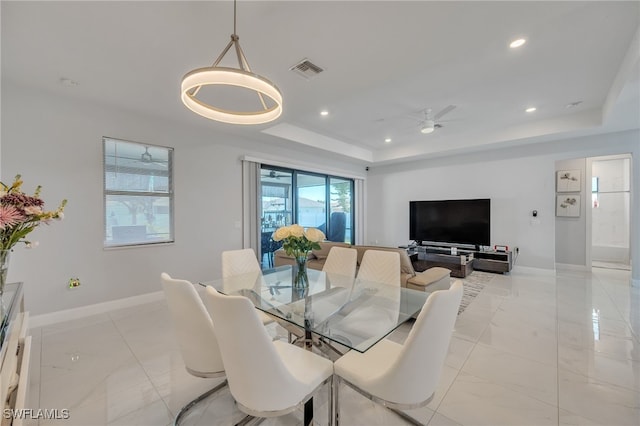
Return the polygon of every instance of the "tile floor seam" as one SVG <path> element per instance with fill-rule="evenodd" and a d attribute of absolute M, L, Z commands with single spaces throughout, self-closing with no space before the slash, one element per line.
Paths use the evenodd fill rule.
<path fill-rule="evenodd" d="M 556 424 L 559 426 L 561 417 L 560 408 L 560 343 L 559 345 L 560 337 L 560 319 L 559 292 L 559 286 L 556 277 L 555 284 L 555 303 L 556 319 L 555 317 L 556 325 L 556 365 L 555 369 L 556 377 L 556 403 L 557 413 Z"/>
<path fill-rule="evenodd" d="M 492 381 L 489 379 L 478 376 L 475 374 L 465 371 L 464 374 L 479 379 L 483 381 L 491 381 L 492 385 L 500 387 L 509 391 L 537 401 L 538 402 L 553 408 L 554 404 L 527 393 L 523 391 L 504 384 Z M 559 409 L 558 405 L 555 407 Z"/>
<path fill-rule="evenodd" d="M 476 345 L 477 345 L 489 326 L 490 326 L 497 313 L 504 302 L 505 300 L 503 297 L 498 304 L 497 308 L 495 310 L 491 311 L 491 315 L 489 320 L 487 322 L 482 329 L 482 330 L 478 335 L 478 339 L 474 341 L 472 340 L 464 339 L 462 336 L 461 338 L 470 342 L 474 344 L 474 350 Z M 472 301 L 467 309 L 471 307 L 471 306 L 475 300 L 473 301 Z M 465 358 L 465 362 L 467 361 L 469 357 Z M 454 333 L 455 331 L 455 324 L 454 326 Z M 464 315 L 464 312 L 461 314 Z"/>
<path fill-rule="evenodd" d="M 560 372 L 563 371 L 586 378 L 586 379 L 595 381 L 597 383 L 625 390 L 629 390 L 629 389 L 622 386 L 616 385 L 594 377 L 566 369 L 560 367 L 560 348 L 559 343 L 560 331 L 559 310 L 559 306 L 556 302 L 557 327 L 558 353 L 557 375 L 558 391 L 558 400 L 557 404 L 558 410 L 558 426 L 560 423 L 561 410 L 585 418 L 590 421 L 597 424 L 596 420 L 589 417 L 584 413 L 578 414 L 566 408 L 561 408 L 560 400 L 561 396 L 560 389 Z M 602 285 L 602 279 L 591 271 L 591 275 L 596 279 L 599 286 L 605 293 L 613 305 L 620 316 L 624 318 L 618 307 L 618 304 L 614 301 L 604 285 Z M 556 299 L 557 297 L 558 286 L 556 284 Z M 631 390 L 633 392 L 640 394 L 637 390 Z M 625 319 L 624 323 L 629 327 L 629 325 Z"/>
<path fill-rule="evenodd" d="M 599 356 L 600 357 L 605 358 L 609 360 L 623 362 L 639 363 L 640 365 L 640 360 L 629 357 L 615 356 L 617 355 L 605 352 L 598 351 L 592 348 L 586 348 L 582 346 L 577 344 L 564 343 L 562 344 L 571 349 L 581 350 L 589 352 Z M 578 371 L 565 368 L 564 369 L 573 373 L 585 375 Z M 639 389 L 631 389 L 637 391 Z M 560 368 L 560 363 L 558 365 Z"/>
<path fill-rule="evenodd" d="M 450 418 L 443 414 L 438 412 L 438 410 L 449 393 L 454 384 L 468 362 L 469 359 L 475 350 L 479 343 L 479 339 L 475 342 L 461 338 L 464 340 L 473 343 L 473 348 L 469 352 L 462 363 L 457 371 L 453 380 L 440 400 L 438 404 L 433 411 L 432 418 L 428 421 L 430 422 L 437 413 L 447 418 Z M 482 336 L 491 323 L 491 322 L 498 311 L 501 305 L 506 301 L 502 297 L 495 311 L 492 312 L 491 318 L 487 323 L 480 334 L 478 335 Z M 476 301 L 474 300 L 470 303 L 468 308 Z"/>
<path fill-rule="evenodd" d="M 634 332 L 634 329 L 626 318 L 620 310 L 618 305 L 610 293 L 607 289 L 605 285 L 603 285 L 601 277 L 596 273 L 594 276 L 596 277 L 601 287 L 605 293 L 609 298 L 611 302 L 620 316 L 624 321 L 624 323 L 630 328 L 632 335 L 637 339 L 635 340 L 640 340 L 640 336 Z"/>
<path fill-rule="evenodd" d="M 593 381 L 596 384 L 602 386 L 608 386 L 626 391 L 630 391 L 628 389 L 602 382 L 602 381 L 579 373 L 569 372 L 569 373 L 583 377 Z M 570 413 L 584 418 L 595 424 L 601 424 L 597 420 L 593 418 L 588 416 L 588 414 L 584 413 L 579 414 L 566 408 L 561 408 L 559 403 L 558 408 L 558 414 L 562 410 Z M 640 392 L 632 391 L 632 392 L 637 394 L 638 399 L 640 399 Z M 619 426 L 614 424 L 607 424 L 604 426 Z"/>
<path fill-rule="evenodd" d="M 559 373 L 560 371 L 582 377 L 594 382 L 599 385 L 612 387 L 613 388 L 618 389 L 622 391 L 631 392 L 637 394 L 640 399 L 640 389 L 636 389 L 613 383 L 607 381 L 600 378 L 574 371 L 564 368 L 559 368 Z"/>
<path fill-rule="evenodd" d="M 170 409 L 162 395 L 149 375 L 149 374 L 140 361 L 135 352 L 113 318 L 110 313 L 107 313 L 117 332 L 121 337 L 134 358 L 136 362 L 144 373 L 145 376 L 160 399 L 163 403 L 168 412 L 175 416 L 172 410 Z M 110 421 L 113 422 L 130 414 L 134 412 L 144 408 L 144 407 L 139 407 L 135 410 L 124 414 Z M 156 401 L 152 401 L 147 406 L 152 404 Z"/>

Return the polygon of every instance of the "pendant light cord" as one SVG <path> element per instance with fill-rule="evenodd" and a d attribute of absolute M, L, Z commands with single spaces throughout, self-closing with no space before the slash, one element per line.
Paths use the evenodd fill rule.
<path fill-rule="evenodd" d="M 236 5 L 237 1 L 235 0 L 234 0 L 234 17 L 233 30 L 233 34 L 236 35 L 237 35 L 236 28 Z"/>

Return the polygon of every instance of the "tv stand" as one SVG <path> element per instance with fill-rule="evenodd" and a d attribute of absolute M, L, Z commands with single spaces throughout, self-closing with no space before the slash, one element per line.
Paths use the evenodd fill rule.
<path fill-rule="evenodd" d="M 506 273 L 511 271 L 513 264 L 512 251 L 492 251 L 480 251 L 475 253 L 474 266 L 473 264 L 474 269 L 484 271 L 500 273 Z"/>
<path fill-rule="evenodd" d="M 451 254 L 451 247 L 419 246 L 417 249 L 417 259 L 413 264 L 415 270 L 421 272 L 432 267 L 443 267 L 451 270 L 451 276 L 460 278 L 464 278 L 473 271 L 473 252 L 465 249 L 457 249 L 457 254 Z"/>
<path fill-rule="evenodd" d="M 414 269 L 419 272 L 435 266 L 444 267 L 451 270 L 451 276 L 460 278 L 464 278 L 474 270 L 476 270 L 499 273 L 506 273 L 511 271 L 513 265 L 512 252 L 510 251 L 503 252 L 493 251 L 479 251 L 471 246 L 458 247 L 452 246 L 425 245 L 416 247 L 417 254 L 417 258 L 413 263 Z"/>

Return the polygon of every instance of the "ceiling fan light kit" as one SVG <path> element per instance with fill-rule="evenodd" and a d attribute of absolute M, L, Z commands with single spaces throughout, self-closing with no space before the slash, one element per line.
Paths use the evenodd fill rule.
<path fill-rule="evenodd" d="M 424 112 L 425 117 L 420 126 L 420 132 L 423 134 L 429 134 L 434 132 L 435 130 L 444 127 L 440 124 L 436 123 L 436 120 L 438 120 L 451 111 L 457 107 L 454 105 L 449 105 L 433 116 L 432 114 L 432 108 L 427 108 Z"/>
<path fill-rule="evenodd" d="M 432 133 L 435 129 L 435 124 L 433 120 L 426 120 L 420 130 L 422 132 L 420 133 L 427 134 Z"/>
<path fill-rule="evenodd" d="M 184 76 L 181 85 L 181 99 L 185 106 L 195 113 L 210 119 L 231 124 L 238 124 L 247 125 L 268 123 L 278 118 L 282 113 L 282 106 L 283 100 L 281 92 L 270 80 L 252 72 L 239 43 L 239 38 L 236 33 L 236 1 L 234 0 L 234 30 L 230 41 L 211 67 L 199 68 L 191 71 Z M 262 106 L 262 110 L 250 111 L 240 111 L 228 110 L 208 104 L 195 97 L 202 87 L 215 85 L 239 87 L 255 91 Z M 235 47 L 238 63 L 238 68 L 224 67 L 217 66 L 231 48 Z M 274 105 L 268 106 L 264 97 L 269 98 Z"/>

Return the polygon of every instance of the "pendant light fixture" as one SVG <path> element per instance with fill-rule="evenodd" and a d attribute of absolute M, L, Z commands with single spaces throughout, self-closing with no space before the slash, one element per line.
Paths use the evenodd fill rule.
<path fill-rule="evenodd" d="M 197 114 L 210 119 L 231 124 L 243 124 L 247 125 L 268 123 L 278 118 L 282 112 L 282 95 L 278 88 L 266 78 L 252 72 L 239 43 L 239 38 L 236 32 L 236 0 L 234 0 L 234 16 L 233 33 L 230 41 L 211 67 L 200 68 L 192 70 L 183 77 L 181 85 L 181 98 L 185 106 Z M 247 89 L 255 91 L 262 109 L 251 111 L 236 111 L 210 105 L 196 97 L 201 88 L 210 85 L 229 86 Z M 235 47 L 239 68 L 217 66 L 233 45 Z"/>

